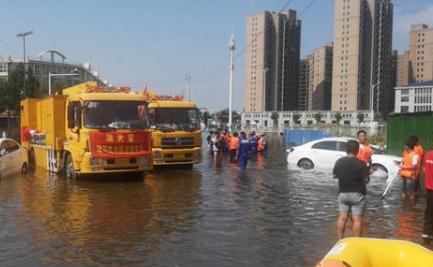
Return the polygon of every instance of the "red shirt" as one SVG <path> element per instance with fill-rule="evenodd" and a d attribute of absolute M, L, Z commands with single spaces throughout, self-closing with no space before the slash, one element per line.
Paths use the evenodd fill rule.
<path fill-rule="evenodd" d="M 424 160 L 425 174 L 424 172 L 425 185 L 426 189 L 431 190 L 433 190 L 433 151 L 430 151 L 424 155 Z"/>

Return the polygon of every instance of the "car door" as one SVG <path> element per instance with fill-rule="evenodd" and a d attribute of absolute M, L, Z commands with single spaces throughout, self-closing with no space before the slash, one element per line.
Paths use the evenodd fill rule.
<path fill-rule="evenodd" d="M 8 163 L 10 167 L 11 174 L 19 173 L 21 168 L 21 159 L 20 150 L 19 152 L 20 147 L 18 143 L 12 140 L 6 140 L 7 145 L 8 157 Z"/>
<path fill-rule="evenodd" d="M 1 142 L 0 147 L 0 153 L 4 154 L 2 155 L 0 155 L 0 171 L 1 177 L 3 177 L 8 176 L 11 172 L 12 169 L 10 167 L 10 156 L 8 153 L 8 144 L 7 140 L 5 140 Z"/>
<path fill-rule="evenodd" d="M 325 141 L 320 141 L 312 145 L 312 152 L 314 156 L 314 162 L 313 162 L 316 167 L 333 170 L 332 169 L 334 166 L 336 159 L 338 151 L 337 150 L 337 141 L 327 140 Z"/>
<path fill-rule="evenodd" d="M 336 161 L 341 158 L 347 155 L 346 150 L 347 146 L 347 142 L 345 141 L 338 141 L 337 144 L 337 148 L 336 159 L 335 159 Z"/>

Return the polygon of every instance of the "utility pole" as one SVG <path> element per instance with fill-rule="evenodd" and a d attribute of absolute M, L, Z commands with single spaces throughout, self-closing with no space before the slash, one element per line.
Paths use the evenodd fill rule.
<path fill-rule="evenodd" d="M 185 98 L 188 102 L 189 101 L 191 100 L 190 83 L 191 77 L 189 73 L 185 73 L 186 89 L 186 94 Z"/>
<path fill-rule="evenodd" d="M 229 44 L 230 56 L 230 63 L 229 92 L 229 118 L 228 127 L 231 128 L 232 124 L 232 114 L 233 106 L 232 104 L 233 92 L 234 64 L 234 53 L 236 45 L 235 42 L 235 37 L 232 33 Z"/>
<path fill-rule="evenodd" d="M 370 74 L 370 102 L 370 119 L 371 125 L 373 125 L 374 117 L 374 91 L 376 86 L 373 81 L 374 75 L 373 76 L 374 70 L 374 51 L 375 27 L 375 14 L 373 10 L 373 14 L 371 20 L 372 25 L 371 38 L 371 51 Z"/>

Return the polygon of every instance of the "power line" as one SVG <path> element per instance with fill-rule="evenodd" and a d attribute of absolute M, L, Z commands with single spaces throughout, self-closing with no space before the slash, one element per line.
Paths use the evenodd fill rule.
<path fill-rule="evenodd" d="M 12 51 L 19 56 L 20 56 L 20 52 L 19 52 L 15 49 L 2 40 L 0 40 L 1 43 L 7 48 Z"/>
<path fill-rule="evenodd" d="M 299 14 L 299 16 L 301 16 L 309 10 L 310 7 L 311 9 L 311 5 L 312 6 L 318 1 L 316 0 L 312 0 Z"/>

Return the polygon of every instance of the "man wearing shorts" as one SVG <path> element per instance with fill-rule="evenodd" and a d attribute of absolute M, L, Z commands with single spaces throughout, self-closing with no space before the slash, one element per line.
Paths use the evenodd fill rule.
<path fill-rule="evenodd" d="M 365 163 L 356 157 L 359 151 L 359 142 L 350 139 L 347 144 L 346 150 L 347 156 L 339 159 L 336 163 L 333 170 L 334 177 L 339 179 L 339 196 L 338 198 L 340 214 L 337 223 L 337 234 L 339 239 L 343 239 L 344 235 L 345 229 L 349 214 L 351 214 L 353 223 L 352 227 L 354 236 L 361 236 L 362 232 L 362 219 L 366 205 L 366 185 L 369 180 L 369 169 Z"/>

